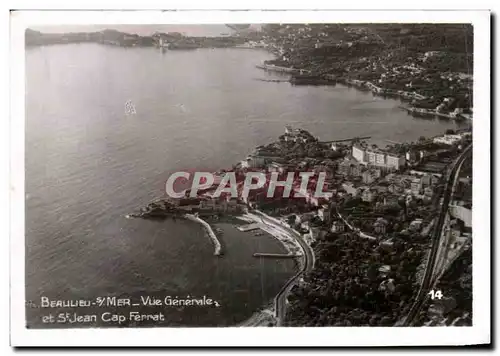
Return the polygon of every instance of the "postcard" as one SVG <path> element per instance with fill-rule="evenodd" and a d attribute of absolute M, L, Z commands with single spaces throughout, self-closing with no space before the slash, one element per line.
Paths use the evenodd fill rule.
<path fill-rule="evenodd" d="M 489 153 L 490 13 L 482 11 L 373 11 L 249 11 L 119 12 L 71 11 L 14 11 L 11 16 L 12 65 L 11 158 L 11 291 L 12 345 L 17 346 L 351 346 L 466 345 L 490 343 L 490 306 Z"/>

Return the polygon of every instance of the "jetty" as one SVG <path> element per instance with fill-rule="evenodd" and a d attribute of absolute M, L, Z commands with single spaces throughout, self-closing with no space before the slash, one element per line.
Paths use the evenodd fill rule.
<path fill-rule="evenodd" d="M 209 236 L 213 242 L 215 247 L 214 255 L 216 256 L 220 256 L 221 254 L 221 245 L 211 226 L 207 222 L 200 218 L 199 218 L 197 214 L 193 215 L 194 214 L 185 214 L 185 217 L 190 220 L 193 221 L 200 223 L 204 226 Z"/>
<path fill-rule="evenodd" d="M 301 255 L 297 254 L 288 254 L 270 253 L 255 253 L 254 252 L 253 257 L 273 258 L 292 258 L 301 257 Z"/>

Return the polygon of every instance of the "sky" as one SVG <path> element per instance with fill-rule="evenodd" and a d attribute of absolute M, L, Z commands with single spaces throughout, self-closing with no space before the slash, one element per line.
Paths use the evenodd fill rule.
<path fill-rule="evenodd" d="M 106 29 L 112 29 L 128 33 L 133 33 L 141 35 L 150 35 L 155 32 L 179 32 L 189 36 L 218 36 L 221 34 L 231 34 L 235 32 L 223 24 L 197 25 L 145 25 L 142 24 L 138 25 L 68 25 L 46 26 L 41 26 L 31 27 L 31 29 L 46 33 L 88 32 L 100 31 Z M 258 28 L 255 24 L 253 28 Z"/>

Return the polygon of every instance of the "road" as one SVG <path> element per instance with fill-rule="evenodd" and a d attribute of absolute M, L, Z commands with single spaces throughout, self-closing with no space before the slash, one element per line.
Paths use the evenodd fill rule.
<path fill-rule="evenodd" d="M 283 231 L 294 238 L 300 245 L 303 251 L 304 257 L 304 263 L 300 271 L 294 276 L 284 285 L 275 298 L 275 311 L 277 322 L 277 326 L 281 326 L 285 319 L 286 313 L 287 296 L 292 288 L 296 283 L 305 273 L 309 273 L 314 267 L 314 254 L 312 249 L 304 240 L 298 232 L 279 223 L 274 219 L 261 212 L 257 211 L 256 212 L 261 218 L 263 223 L 275 226 L 274 227 Z"/>
<path fill-rule="evenodd" d="M 347 227 L 360 237 L 372 240 L 377 240 L 377 238 L 368 234 L 365 233 L 358 228 L 356 228 L 347 221 L 340 213 L 338 209 L 338 207 L 336 207 L 336 213 L 339 218 L 347 225 Z"/>
<path fill-rule="evenodd" d="M 425 303 L 429 292 L 432 287 L 434 280 L 434 270 L 438 248 L 441 242 L 443 228 L 448 211 L 449 204 L 452 198 L 452 194 L 455 185 L 458 179 L 458 173 L 462 164 L 467 156 L 472 152 L 472 144 L 466 148 L 454 162 L 446 178 L 446 183 L 444 191 L 438 219 L 432 234 L 432 244 L 424 275 L 421 286 L 414 303 L 402 325 L 405 326 L 410 326 L 413 322 Z"/>

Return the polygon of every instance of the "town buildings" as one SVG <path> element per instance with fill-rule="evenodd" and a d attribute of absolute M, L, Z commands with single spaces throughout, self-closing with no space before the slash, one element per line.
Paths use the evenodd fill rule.
<path fill-rule="evenodd" d="M 422 187 L 422 183 L 420 178 L 416 177 L 412 179 L 411 184 L 411 193 L 414 195 L 418 195 L 421 193 Z"/>
<path fill-rule="evenodd" d="M 377 196 L 377 192 L 375 189 L 371 188 L 368 188 L 363 191 L 361 196 L 362 200 L 362 201 L 371 203 L 372 202 L 374 201 Z"/>
<path fill-rule="evenodd" d="M 362 168 L 359 162 L 353 159 L 349 159 L 347 158 L 342 161 L 338 166 L 338 171 L 341 175 L 346 176 L 351 176 L 355 177 L 360 175 L 362 170 Z"/>
<path fill-rule="evenodd" d="M 368 184 L 370 184 L 374 182 L 382 176 L 382 172 L 380 169 L 374 168 L 369 168 L 362 173 L 362 179 L 363 183 Z"/>

